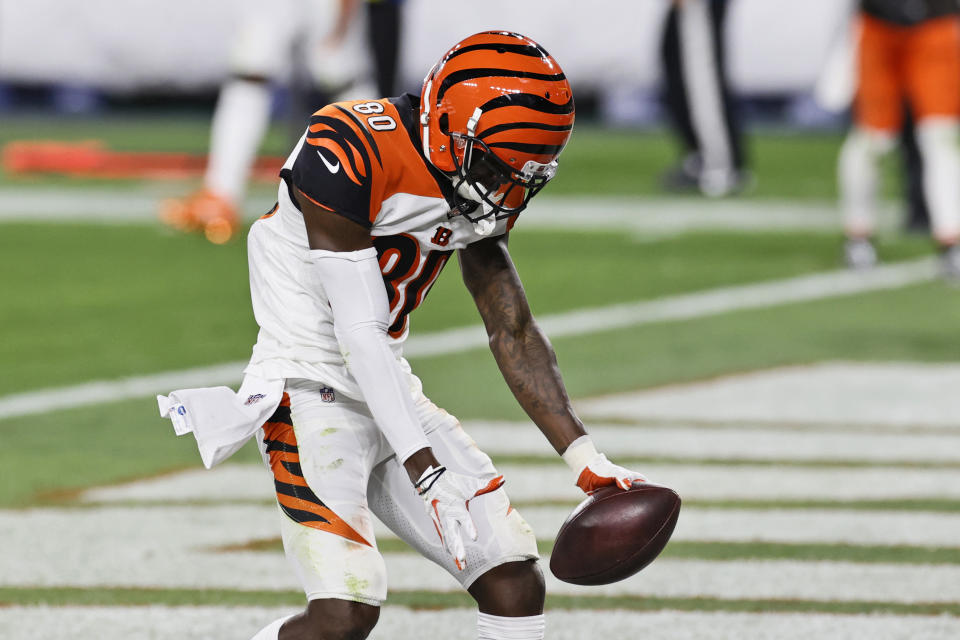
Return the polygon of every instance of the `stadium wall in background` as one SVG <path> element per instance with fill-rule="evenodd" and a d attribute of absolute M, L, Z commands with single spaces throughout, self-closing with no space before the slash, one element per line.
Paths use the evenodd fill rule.
<path fill-rule="evenodd" d="M 185 92 L 217 86 L 227 72 L 228 50 L 236 17 L 243 4 L 263 0 L 90 0 L 80 3 L 69 0 L 0 0 L 0 81 L 19 83 L 66 83 L 90 85 L 110 92 L 129 93 L 162 87 Z M 402 76 L 405 87 L 417 87 L 425 72 L 450 44 L 470 33 L 489 28 L 511 28 L 539 40 L 563 64 L 575 87 L 601 91 L 610 86 L 639 90 L 652 88 L 658 80 L 661 21 L 669 0 L 554 0 L 545 4 L 510 0 L 407 0 Z M 732 4 L 729 25 L 731 74 L 736 91 L 749 94 L 795 93 L 810 90 L 820 72 L 831 45 L 851 11 L 852 0 L 738 0 Z"/>

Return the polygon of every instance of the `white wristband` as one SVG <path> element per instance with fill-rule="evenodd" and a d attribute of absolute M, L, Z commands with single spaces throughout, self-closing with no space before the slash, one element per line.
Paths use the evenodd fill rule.
<path fill-rule="evenodd" d="M 569 445 L 562 455 L 563 459 L 575 474 L 578 474 L 599 454 L 593 443 L 590 435 L 583 435 Z"/>

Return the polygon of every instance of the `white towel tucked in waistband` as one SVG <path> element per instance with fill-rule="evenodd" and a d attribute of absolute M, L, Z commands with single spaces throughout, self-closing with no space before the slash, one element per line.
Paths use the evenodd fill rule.
<path fill-rule="evenodd" d="M 168 396 L 158 395 L 157 399 L 161 416 L 171 419 L 177 436 L 192 432 L 196 440 L 204 466 L 209 469 L 233 454 L 260 428 L 273 413 L 282 399 L 285 383 L 283 379 L 266 380 L 247 373 L 238 392 L 224 386 L 173 391 Z"/>

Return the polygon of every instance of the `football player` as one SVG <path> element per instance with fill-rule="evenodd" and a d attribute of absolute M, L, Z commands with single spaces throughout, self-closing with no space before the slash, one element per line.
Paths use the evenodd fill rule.
<path fill-rule="evenodd" d="M 915 138 L 923 168 L 922 193 L 929 212 L 933 237 L 941 251 L 943 274 L 951 278 L 960 278 L 960 184 L 960 152 L 956 146 L 960 110 L 960 8 L 955 0 L 919 0 L 907 3 L 897 0 L 860 0 L 860 10 L 857 73 L 858 85 L 854 111 L 854 125 L 839 154 L 838 171 L 846 237 L 845 258 L 849 267 L 862 268 L 873 266 L 878 259 L 871 241 L 875 225 L 879 157 L 892 149 L 903 122 L 903 102 L 907 102 L 915 119 Z"/>
<path fill-rule="evenodd" d="M 505 379 L 521 406 L 572 470 L 572 481 L 587 493 L 612 484 L 626 489 L 644 476 L 611 463 L 594 446 L 571 405 L 551 345 L 534 320 L 508 249 L 509 232 L 528 203 L 556 173 L 559 155 L 570 137 L 575 113 L 571 88 L 559 64 L 537 42 L 516 33 L 489 31 L 470 36 L 452 47 L 426 76 L 420 96 L 333 103 L 317 111 L 283 168 L 277 206 L 252 226 L 248 238 L 252 303 L 260 330 L 246 374 L 285 382 L 283 400 L 262 431 L 261 450 L 274 474 L 284 549 L 309 599 L 305 612 L 273 622 L 254 637 L 258 640 L 365 638 L 376 623 L 388 589 L 385 565 L 374 538 L 372 513 L 423 555 L 447 570 L 477 602 L 479 639 L 538 639 L 544 637 L 544 586 L 534 534 L 507 497 L 503 478 L 453 417 L 430 402 L 401 352 L 411 317 L 454 252 L 489 335 L 489 345 Z"/>

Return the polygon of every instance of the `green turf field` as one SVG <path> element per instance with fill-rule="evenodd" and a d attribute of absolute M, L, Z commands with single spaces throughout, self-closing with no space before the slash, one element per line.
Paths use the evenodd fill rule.
<path fill-rule="evenodd" d="M 0 225 L 0 273 L 4 274 L 0 312 L 0 403 L 26 393 L 246 360 L 257 332 L 248 301 L 245 249 L 241 241 L 214 247 L 198 237 L 177 235 L 140 216 L 117 223 L 83 221 L 39 222 L 7 210 Z M 596 331 L 588 328 L 552 339 L 574 401 L 778 367 L 836 361 L 955 364 L 960 358 L 960 289 L 935 278 L 904 286 Z M 509 242 L 535 314 L 547 317 L 772 282 L 839 270 L 841 239 L 832 230 L 706 229 L 658 234 L 601 229 L 524 227 L 522 216 Z M 59 510 L 96 511 L 102 504 L 80 502 L 83 490 L 199 468 L 199 459 L 191 439 L 175 437 L 149 394 L 138 397 L 0 418 L 0 517 Z M 651 198 L 660 198 L 656 176 L 673 161 L 673 143 L 661 132 L 608 131 L 584 125 L 575 131 L 550 196 L 628 197 L 640 207 Z M 960 530 L 954 545 L 684 540 L 669 548 L 664 558 L 679 562 L 757 560 L 952 567 L 960 564 Z M 764 132 L 753 134 L 750 145 L 758 180 L 754 191 L 730 202 L 761 213 L 766 202 L 829 203 L 835 198 L 833 168 L 840 139 L 834 134 L 802 135 Z M 550 600 L 556 608 L 712 611 L 817 611 L 838 613 L 945 614 L 956 622 L 957 602 L 903 602 L 893 599 L 736 598 L 599 596 L 583 599 L 559 593 Z M 150 587 L 86 586 L 72 583 L 24 584 L 0 580 L 0 605 L 170 604 L 296 605 L 300 597 L 292 592 Z M 487 350 L 479 349 L 410 359 L 429 396 L 465 421 L 525 419 L 505 387 Z M 0 143 L 21 138 L 102 139 L 115 149 L 204 150 L 207 126 L 202 118 L 132 117 L 81 122 L 19 117 L 0 130 Z M 895 514 L 960 512 L 960 498 L 950 492 L 914 499 L 885 496 L 880 487 L 875 496 L 848 499 L 702 498 L 688 504 L 703 509 L 886 511 Z M 479 320 L 452 261 L 413 320 L 413 336 L 476 325 Z M 0 193 L 61 193 L 64 189 L 139 195 L 189 189 L 193 183 L 154 184 L 2 175 Z M 885 265 L 906 265 L 933 253 L 928 238 L 889 232 L 880 239 L 879 252 Z M 883 468 L 874 459 L 856 458 L 830 462 L 793 458 L 787 453 L 760 462 L 768 467 L 806 469 L 815 474 Z M 733 469 L 750 464 L 747 460 L 630 453 L 620 457 L 639 466 L 689 463 Z M 428 589 L 400 591 L 393 603 L 443 608 L 469 605 L 465 598 Z M 955 473 L 960 462 L 904 460 L 894 464 L 899 471 Z M 552 457 L 499 452 L 494 460 L 503 465 L 555 465 Z M 266 141 L 265 152 L 285 154 L 286 136 L 278 126 Z M 275 540 L 266 539 L 249 553 L 277 555 Z M 247 446 L 232 462 L 256 464 L 257 453 Z M 550 550 L 552 531 L 540 532 L 542 553 Z M 273 185 L 254 185 L 252 194 L 268 197 Z M 686 196 L 677 200 L 696 210 L 702 201 Z M 547 507 L 551 502 L 521 501 L 526 507 Z M 622 427 L 645 429 L 645 418 Z M 387 539 L 384 551 L 404 553 Z M 958 418 L 945 434 L 960 433 Z"/>

